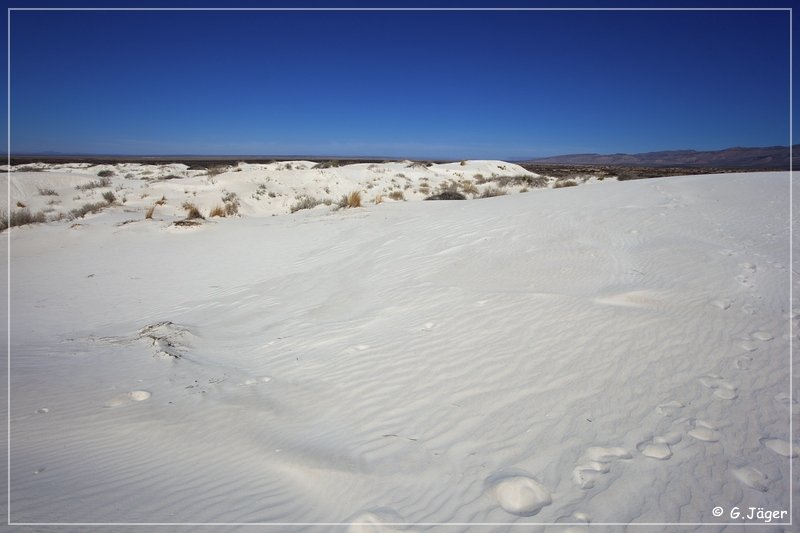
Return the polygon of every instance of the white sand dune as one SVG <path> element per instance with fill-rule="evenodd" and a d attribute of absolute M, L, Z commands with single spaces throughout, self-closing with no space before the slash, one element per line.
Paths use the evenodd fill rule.
<path fill-rule="evenodd" d="M 149 183 L 150 195 L 141 199 L 141 180 L 129 178 L 128 202 L 82 220 L 16 228 L 11 230 L 11 512 L 16 522 L 356 522 L 350 529 L 385 530 L 437 530 L 426 523 L 562 523 L 562 531 L 584 531 L 589 523 L 729 522 L 711 515 L 715 506 L 789 510 L 791 462 L 799 450 L 788 421 L 799 410 L 789 397 L 789 325 L 799 317 L 789 298 L 789 173 L 762 173 L 677 177 L 555 189 L 463 202 L 389 202 L 333 212 L 327 206 L 283 216 L 255 216 L 286 213 L 289 198 L 330 188 L 333 199 L 380 175 L 385 189 L 397 173 L 413 171 L 412 192 L 422 171 L 441 176 L 465 168 L 457 163 L 432 170 L 410 169 L 402 163 L 327 169 L 321 175 L 301 161 L 280 172 L 285 195 L 270 202 L 249 197 L 265 179 L 263 168 L 173 180 Z M 84 167 L 57 171 L 11 174 L 13 194 L 38 203 L 37 187 L 58 187 L 67 210 L 76 180 L 92 178 Z M 184 194 L 206 207 L 218 201 L 223 189 L 239 194 L 242 217 L 210 220 L 192 229 L 171 226 Z M 160 216 L 144 222 L 142 209 L 162 195 L 170 197 Z M 501 162 L 467 162 L 467 172 L 490 174 Z M 693 527 L 700 531 L 743 531 L 741 526 Z M 758 530 L 793 531 L 787 525 Z M 485 530 L 517 530 L 500 524 Z"/>

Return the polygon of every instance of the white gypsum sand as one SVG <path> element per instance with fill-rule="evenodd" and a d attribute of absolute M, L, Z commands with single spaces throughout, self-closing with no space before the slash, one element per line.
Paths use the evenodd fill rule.
<path fill-rule="evenodd" d="M 364 189 L 365 208 L 334 211 L 325 206 L 286 215 L 295 195 L 330 190 L 333 201 L 377 176 L 385 188 L 403 172 L 417 190 L 422 172 L 438 184 L 445 173 L 394 163 L 315 170 L 312 163 L 295 162 L 290 170 L 245 169 L 216 176 L 188 176 L 142 184 L 142 166 L 114 167 L 116 195 L 128 194 L 127 201 L 81 219 L 11 229 L 11 519 L 20 522 L 367 522 L 497 522 L 721 522 L 711 514 L 714 506 L 789 510 L 789 463 L 798 451 L 790 431 L 789 326 L 798 317 L 789 300 L 789 174 L 784 172 L 677 177 L 573 187 L 459 202 L 373 202 Z M 75 185 L 95 179 L 84 166 L 10 176 L 13 200 L 41 207 L 37 188 L 56 188 L 65 210 L 81 203 Z M 241 217 L 208 220 L 196 227 L 174 227 L 182 202 L 193 198 L 205 215 L 224 190 L 238 192 Z M 281 173 L 282 197 L 252 199 L 257 186 Z M 169 200 L 146 222 L 143 210 L 165 194 Z M 500 162 L 482 162 L 487 179 Z"/>

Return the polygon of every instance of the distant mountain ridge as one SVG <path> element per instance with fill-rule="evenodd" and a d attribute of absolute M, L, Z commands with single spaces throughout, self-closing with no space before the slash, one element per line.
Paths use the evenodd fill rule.
<path fill-rule="evenodd" d="M 789 146 L 775 146 L 757 148 L 737 147 L 714 151 L 678 150 L 628 154 L 620 153 L 603 155 L 594 153 L 586 154 L 573 154 L 531 159 L 521 162 L 529 164 L 575 164 L 654 167 L 699 167 L 752 168 L 789 169 Z M 798 149 L 800 145 L 793 145 L 794 166 L 799 162 Z"/>

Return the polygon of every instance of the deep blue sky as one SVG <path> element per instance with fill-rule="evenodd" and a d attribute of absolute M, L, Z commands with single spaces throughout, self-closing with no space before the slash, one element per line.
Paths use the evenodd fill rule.
<path fill-rule="evenodd" d="M 670 149 L 719 149 L 732 146 L 788 145 L 789 141 L 789 28 L 787 12 L 463 12 L 13 12 L 11 16 L 11 136 L 13 153 L 46 151 L 117 154 L 285 154 L 465 158 L 517 158 L 583 152 L 637 152 Z"/>

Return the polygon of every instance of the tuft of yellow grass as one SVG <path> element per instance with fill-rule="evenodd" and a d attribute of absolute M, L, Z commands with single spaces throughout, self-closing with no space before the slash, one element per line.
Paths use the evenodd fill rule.
<path fill-rule="evenodd" d="M 209 217 L 225 217 L 226 215 L 226 211 L 224 207 L 218 204 L 213 208 L 212 208 L 210 212 Z"/>
<path fill-rule="evenodd" d="M 351 208 L 356 208 L 362 206 L 362 199 L 360 191 L 353 191 L 346 196 L 346 207 Z"/>
<path fill-rule="evenodd" d="M 383 202 L 383 196 L 380 194 L 379 194 L 375 196 L 374 200 L 374 204 L 379 204 Z"/>

